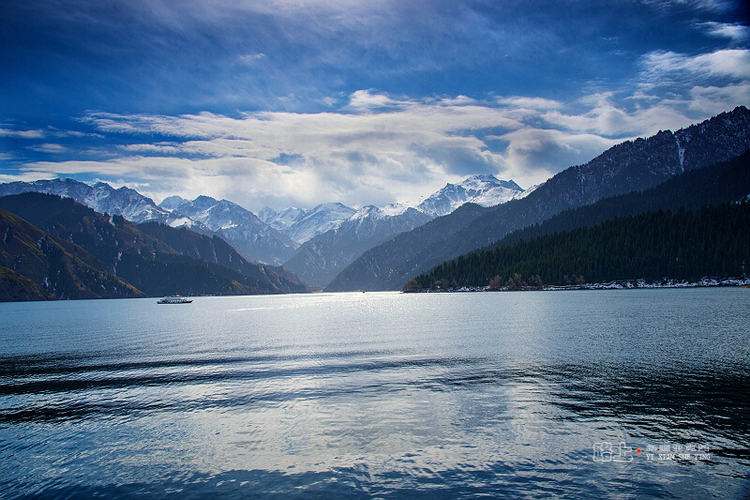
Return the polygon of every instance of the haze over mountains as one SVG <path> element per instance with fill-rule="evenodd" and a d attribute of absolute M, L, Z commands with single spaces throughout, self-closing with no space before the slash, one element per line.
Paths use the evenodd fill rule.
<path fill-rule="evenodd" d="M 0 184 L 0 197 L 32 191 L 70 197 L 102 214 L 117 215 L 135 223 L 151 222 L 189 229 L 210 238 L 216 236 L 228 242 L 248 261 L 283 265 L 309 286 L 325 287 L 331 291 L 360 290 L 397 290 L 409 279 L 447 260 L 497 241 L 510 232 L 545 220 L 567 209 L 591 204 L 604 198 L 652 187 L 683 172 L 704 167 L 739 155 L 750 148 L 750 112 L 743 106 L 677 132 L 663 131 L 650 138 L 624 142 L 611 148 L 586 164 L 568 168 L 541 185 L 524 190 L 512 181 L 499 180 L 491 175 L 472 176 L 457 184 L 450 184 L 423 200 L 383 207 L 366 206 L 357 210 L 338 203 L 323 204 L 308 210 L 293 207 L 277 211 L 266 207 L 257 215 L 232 202 L 201 196 L 191 201 L 172 195 L 157 206 L 152 200 L 126 187 L 115 189 L 105 183 L 89 185 L 70 179 Z"/>

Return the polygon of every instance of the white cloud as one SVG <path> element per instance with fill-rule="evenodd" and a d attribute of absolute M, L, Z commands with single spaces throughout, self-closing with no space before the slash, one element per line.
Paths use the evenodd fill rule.
<path fill-rule="evenodd" d="M 0 128 L 0 137 L 6 137 L 28 139 L 40 139 L 45 137 L 45 132 L 42 130 L 16 130 L 4 128 Z"/>
<path fill-rule="evenodd" d="M 698 86 L 691 89 L 691 95 L 690 108 L 702 114 L 715 115 L 727 110 L 727 103 L 731 102 L 740 103 L 750 103 L 750 82 L 745 82 L 741 84 L 724 86 L 723 87 L 713 86 L 704 87 Z"/>
<path fill-rule="evenodd" d="M 648 107 L 641 108 L 633 115 L 651 122 L 649 131 L 659 123 L 661 128 L 668 127 L 686 126 L 685 118 L 690 115 L 691 123 L 731 109 L 739 105 L 747 105 L 750 101 L 750 49 L 726 49 L 692 56 L 671 52 L 654 52 L 647 54 L 641 59 L 642 71 L 633 100 L 648 103 Z"/>
<path fill-rule="evenodd" d="M 675 7 L 675 6 L 680 7 L 686 6 L 698 10 L 703 10 L 715 12 L 721 12 L 729 10 L 733 8 L 731 2 L 720 0 L 641 0 L 646 4 L 653 6 L 660 10 L 665 11 Z"/>
<path fill-rule="evenodd" d="M 351 94 L 347 105 L 336 112 L 299 113 L 263 111 L 232 117 L 209 113 L 176 116 L 92 113 L 81 119 L 98 133 L 111 136 L 128 135 L 130 144 L 111 147 L 108 161 L 32 162 L 23 166 L 24 175 L 49 176 L 68 175 L 123 180 L 157 200 L 176 193 L 189 199 L 201 194 L 230 199 L 254 211 L 267 204 L 279 208 L 290 205 L 311 207 L 322 202 L 340 201 L 351 206 L 378 205 L 417 199 L 473 173 L 492 173 L 526 187 L 541 182 L 566 167 L 586 162 L 621 140 L 651 135 L 665 128 L 677 129 L 749 101 L 750 81 L 729 85 L 694 85 L 686 97 L 667 99 L 642 91 L 623 97 L 611 92 L 593 93 L 572 103 L 522 96 L 510 96 L 483 102 L 463 96 L 419 99 L 399 98 L 364 90 Z M 672 72 L 684 67 L 695 71 L 730 72 L 725 59 L 742 62 L 744 51 L 714 54 L 702 59 L 669 54 L 652 55 L 650 67 Z"/>
<path fill-rule="evenodd" d="M 510 107 L 517 108 L 535 110 L 540 110 L 559 109 L 563 107 L 562 103 L 558 101 L 541 98 L 516 96 L 514 97 L 506 97 L 498 98 L 496 102 Z"/>
<path fill-rule="evenodd" d="M 645 69 L 642 76 L 646 81 L 663 84 L 667 80 L 687 75 L 693 78 L 718 77 L 726 77 L 740 79 L 750 79 L 750 50 L 744 49 L 726 49 L 695 56 L 690 56 L 669 51 L 652 52 L 643 56 L 642 63 Z"/>
<path fill-rule="evenodd" d="M 239 56 L 240 61 L 244 64 L 249 66 L 253 66 L 266 57 L 264 53 L 254 53 L 252 54 L 247 54 Z"/>
<path fill-rule="evenodd" d="M 568 166 L 585 163 L 605 150 L 621 141 L 602 137 L 594 134 L 579 133 L 573 134 L 557 130 L 525 128 L 504 134 L 498 138 L 508 141 L 507 161 L 515 172 L 516 177 L 530 179 L 529 183 L 525 187 L 543 182 L 549 177 L 560 170 L 560 164 L 561 160 Z"/>
<path fill-rule="evenodd" d="M 50 143 L 38 144 L 40 145 L 29 146 L 28 149 L 33 150 L 39 152 L 51 154 L 60 154 L 69 151 L 69 148 L 59 144 Z"/>
<path fill-rule="evenodd" d="M 555 110 L 546 112 L 543 116 L 547 122 L 563 130 L 574 132 L 578 134 L 585 133 L 593 134 L 597 136 L 622 139 L 652 135 L 663 129 L 675 130 L 692 124 L 695 120 L 685 115 L 680 109 L 688 106 L 688 102 L 669 102 L 661 99 L 653 105 L 646 107 L 638 107 L 632 112 L 616 105 L 612 94 L 594 94 L 579 101 L 591 109 L 581 114 L 570 114 Z M 650 101 L 654 99 L 638 94 L 637 99 Z"/>
<path fill-rule="evenodd" d="M 383 108 L 395 105 L 397 103 L 384 95 L 374 94 L 367 90 L 360 90 L 352 93 L 350 100 L 349 107 L 359 111 L 377 108 Z"/>
<path fill-rule="evenodd" d="M 709 34 L 716 37 L 727 38 L 735 42 L 740 43 L 744 42 L 750 38 L 750 27 L 740 24 L 733 24 L 713 22 L 704 22 L 702 23 L 698 23 L 698 27 L 704 30 Z"/>

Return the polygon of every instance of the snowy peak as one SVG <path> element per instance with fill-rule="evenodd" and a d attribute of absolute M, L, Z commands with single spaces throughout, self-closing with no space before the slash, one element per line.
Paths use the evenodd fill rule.
<path fill-rule="evenodd" d="M 308 241 L 314 237 L 330 230 L 338 228 L 345 221 L 354 215 L 355 210 L 338 202 L 322 204 L 317 206 L 296 221 L 287 234 L 293 239 L 301 243 Z"/>
<path fill-rule="evenodd" d="M 498 205 L 523 196 L 527 193 L 513 181 L 500 180 L 490 174 L 472 175 L 456 185 L 448 183 L 445 187 L 433 194 L 418 205 L 417 209 L 433 217 L 437 217 L 449 214 L 465 203 L 475 203 L 485 207 Z"/>
<path fill-rule="evenodd" d="M 195 211 L 202 211 L 207 210 L 215 206 L 219 203 L 217 200 L 209 196 L 201 195 L 191 202 L 191 208 Z M 222 200 L 223 203 L 227 200 Z"/>
<path fill-rule="evenodd" d="M 286 230 L 303 217 L 307 212 L 303 209 L 295 207 L 290 207 L 279 212 L 274 210 L 269 207 L 264 207 L 257 215 L 261 220 L 275 229 L 282 231 Z"/>
<path fill-rule="evenodd" d="M 149 221 L 166 222 L 170 216 L 169 212 L 159 207 L 149 198 L 142 195 L 136 191 L 125 187 L 115 189 L 108 184 L 100 182 L 92 186 L 69 178 L 58 179 L 29 182 L 16 182 L 0 185 L 0 196 L 30 192 L 37 192 L 57 195 L 70 198 L 100 213 L 107 213 L 113 215 L 120 215 L 133 222 L 138 223 Z"/>
<path fill-rule="evenodd" d="M 262 228 L 267 226 L 251 212 L 232 202 L 225 200 L 218 201 L 208 196 L 200 196 L 191 202 L 178 197 L 171 197 L 165 200 L 169 206 L 177 205 L 174 211 L 180 215 L 188 217 L 192 221 L 199 223 L 210 231 L 216 232 L 241 225 Z"/>
<path fill-rule="evenodd" d="M 303 243 L 319 235 L 336 228 L 355 214 L 355 210 L 337 202 L 319 205 L 308 211 L 299 208 L 291 207 L 279 212 L 267 207 L 261 210 L 259 215 L 262 220 L 283 233 L 296 242 Z"/>
<path fill-rule="evenodd" d="M 373 205 L 366 205 L 358 210 L 351 216 L 350 220 L 357 220 L 366 218 L 375 215 L 381 215 L 381 209 Z"/>
<path fill-rule="evenodd" d="M 472 175 L 458 184 L 449 184 L 420 203 L 398 203 L 380 207 L 369 205 L 356 210 L 339 203 L 330 203 L 322 204 L 309 211 L 292 207 L 279 211 L 266 207 L 259 212 L 260 219 L 298 243 L 302 244 L 328 231 L 338 229 L 346 221 L 362 221 L 366 219 L 382 219 L 392 217 L 400 217 L 412 211 L 418 211 L 430 218 L 446 215 L 465 203 L 472 202 L 486 207 L 497 205 L 527 195 L 531 190 L 525 191 L 513 181 L 500 180 L 490 174 Z"/>
<path fill-rule="evenodd" d="M 190 203 L 190 201 L 179 196 L 174 195 L 164 199 L 158 206 L 164 209 L 171 211 L 179 209 L 182 206 Z"/>
<path fill-rule="evenodd" d="M 298 244 L 261 220 L 256 215 L 237 204 L 226 200 L 217 200 L 208 196 L 199 196 L 190 202 L 178 196 L 171 196 L 162 202 L 162 208 L 172 207 L 173 227 L 186 225 L 200 232 L 215 233 L 230 243 L 245 257 L 252 260 L 280 264 L 294 252 Z"/>
<path fill-rule="evenodd" d="M 480 174 L 478 175 L 474 175 L 467 178 L 459 184 L 461 186 L 468 190 L 472 190 L 483 191 L 499 187 L 512 190 L 522 191 L 521 187 L 513 181 L 500 180 L 491 174 Z"/>

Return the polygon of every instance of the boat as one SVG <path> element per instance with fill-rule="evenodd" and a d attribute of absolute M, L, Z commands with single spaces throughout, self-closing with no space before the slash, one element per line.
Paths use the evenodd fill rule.
<path fill-rule="evenodd" d="M 159 304 L 187 304 L 192 302 L 193 300 L 182 297 L 178 295 L 174 295 L 172 296 L 166 296 L 156 302 Z"/>

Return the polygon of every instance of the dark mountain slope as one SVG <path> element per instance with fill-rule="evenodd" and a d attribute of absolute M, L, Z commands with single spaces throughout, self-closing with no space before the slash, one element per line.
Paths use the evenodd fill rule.
<path fill-rule="evenodd" d="M 79 246 L 69 241 L 59 239 L 42 231 L 21 218 L 0 208 L 0 232 L 3 236 L 0 245 L 0 267 L 2 267 L 2 279 L 0 279 L 0 300 L 74 299 L 139 297 L 144 295 L 128 283 L 109 272 L 101 261 Z"/>
<path fill-rule="evenodd" d="M 509 245 L 521 240 L 580 227 L 589 227 L 613 218 L 640 214 L 648 211 L 669 210 L 676 213 L 679 209 L 694 211 L 706 206 L 743 200 L 750 196 L 750 150 L 736 158 L 702 169 L 689 171 L 676 176 L 657 186 L 641 192 L 633 192 L 608 198 L 590 205 L 564 211 L 540 224 L 536 224 L 510 233 L 490 248 Z"/>
<path fill-rule="evenodd" d="M 545 248 L 551 252 L 561 253 L 560 248 L 567 248 L 579 254 L 583 251 L 564 238 L 553 240 L 538 240 L 544 236 L 557 235 L 567 232 L 573 235 L 600 235 L 592 240 L 586 240 L 587 245 L 602 245 L 597 239 L 604 233 L 611 239 L 607 243 L 610 254 L 608 261 L 630 261 L 632 257 L 624 258 L 624 243 L 617 241 L 623 236 L 628 246 L 641 238 L 640 234 L 612 236 L 612 232 L 588 233 L 575 232 L 580 229 L 598 226 L 615 218 L 638 217 L 645 213 L 667 212 L 677 214 L 685 210 L 695 212 L 711 206 L 747 201 L 750 195 L 750 150 L 739 157 L 708 168 L 686 172 L 644 192 L 635 192 L 602 200 L 592 205 L 565 211 L 540 224 L 512 232 L 495 244 L 480 251 L 476 251 L 440 265 L 416 278 L 417 288 L 476 286 L 486 286 L 494 276 L 501 275 L 501 285 L 513 274 L 523 272 L 525 281 L 535 274 L 545 274 L 544 283 L 564 284 L 560 276 L 584 275 L 586 279 L 596 281 L 618 279 L 646 278 L 646 275 L 615 276 L 612 272 L 613 268 L 600 265 L 598 272 L 608 270 L 610 274 L 592 274 L 592 268 L 566 261 L 563 256 L 557 255 L 558 262 L 552 267 L 567 268 L 554 276 L 549 267 L 552 258 L 539 255 L 528 256 L 523 253 Z M 723 258 L 727 261 L 725 272 L 734 272 L 734 277 L 742 277 L 741 260 L 737 261 L 737 253 L 728 256 L 724 251 L 730 248 L 741 249 L 741 240 L 745 235 L 731 232 L 739 229 L 725 228 L 726 234 L 712 233 L 711 264 L 703 268 L 697 263 L 706 259 L 707 247 L 690 256 L 689 246 L 701 242 L 686 235 L 670 243 L 680 255 L 685 265 L 679 269 L 681 273 L 704 271 L 706 276 L 719 276 Z M 630 254 L 651 257 L 662 264 L 647 266 L 641 261 L 640 268 L 662 269 L 664 276 L 680 279 L 697 279 L 704 276 L 674 275 L 674 269 L 662 266 L 664 257 L 657 250 L 633 249 Z M 652 219 L 645 218 L 633 227 L 622 221 L 613 227 L 623 230 L 634 227 L 639 231 L 654 233 L 654 229 L 646 224 Z M 660 220 L 661 228 L 673 236 L 677 233 L 669 225 L 669 218 Z M 512 246 L 526 241 L 512 251 L 498 253 L 498 249 Z M 676 224 L 689 224 L 695 221 L 671 219 Z M 723 220 L 714 220 L 715 231 L 722 227 Z M 688 258 L 693 260 L 691 265 L 686 264 Z M 414 283 L 410 281 L 410 288 L 414 288 Z"/>
<path fill-rule="evenodd" d="M 155 224 L 145 227 L 160 228 L 151 235 L 119 216 L 110 217 L 100 214 L 69 199 L 37 193 L 27 193 L 0 198 L 0 207 L 12 210 L 22 217 L 29 219 L 50 235 L 78 245 L 96 258 L 104 270 L 121 278 L 149 296 L 156 296 L 177 293 L 185 295 L 246 294 L 304 292 L 304 287 L 291 272 L 250 264 L 220 238 L 201 235 L 187 230 L 179 230 Z M 162 241 L 158 236 L 171 235 L 171 244 Z M 231 268 L 222 266 L 222 262 L 230 264 Z"/>
<path fill-rule="evenodd" d="M 5 267 L 0 266 L 0 302 L 34 301 L 41 300 L 48 300 L 52 298 L 50 294 L 44 289 L 29 279 Z"/>
<path fill-rule="evenodd" d="M 544 285 L 563 285 L 631 280 L 643 280 L 650 283 L 666 280 L 680 280 L 696 281 L 706 277 L 722 279 L 744 277 L 750 257 L 750 202 L 706 206 L 694 212 L 681 209 L 675 213 L 669 211 L 647 212 L 634 216 L 618 217 L 596 225 L 545 235 L 489 250 L 459 257 L 409 281 L 404 289 L 410 291 L 485 286 L 510 289 L 538 288 Z"/>
<path fill-rule="evenodd" d="M 267 281 L 283 292 L 305 292 L 305 286 L 295 274 L 280 266 L 272 266 L 253 263 L 249 262 L 228 243 L 217 235 L 209 236 L 190 231 L 184 227 L 176 228 L 153 222 L 149 222 L 136 226 L 144 233 L 165 243 L 182 255 L 201 260 L 227 268 L 243 276 L 260 282 Z"/>
<path fill-rule="evenodd" d="M 603 198 L 652 187 L 681 172 L 701 168 L 740 155 L 750 147 L 750 111 L 743 106 L 677 132 L 664 131 L 650 138 L 625 142 L 610 149 L 586 164 L 570 168 L 556 175 L 525 198 L 508 202 L 473 220 L 447 238 L 425 238 L 425 231 L 403 233 L 392 240 L 369 250 L 343 271 L 331 284 L 330 290 L 388 290 L 397 289 L 410 278 L 428 270 L 440 263 L 493 243 L 512 231 L 541 222 L 564 210 L 590 204 Z"/>
<path fill-rule="evenodd" d="M 30 192 L 22 194 L 0 197 L 0 207 L 19 216 L 50 235 L 79 245 L 95 256 L 108 267 L 109 272 L 116 272 L 121 252 L 131 252 L 151 260 L 156 253 L 180 255 L 179 253 L 163 242 L 145 234 L 121 216 L 110 217 L 99 213 L 69 198 L 62 198 L 57 195 Z"/>
<path fill-rule="evenodd" d="M 381 245 L 363 253 L 361 257 L 335 278 L 324 290 L 332 292 L 358 290 L 358 284 L 369 283 L 373 276 L 383 276 L 387 281 L 390 277 L 388 268 L 383 271 L 380 266 L 381 256 L 387 255 L 392 269 L 408 268 L 410 264 L 409 258 L 414 250 L 411 246 L 415 240 L 424 245 L 434 245 L 439 246 L 472 221 L 492 210 L 472 203 L 463 205 L 447 216 L 437 218 L 407 233 L 404 233 Z"/>

